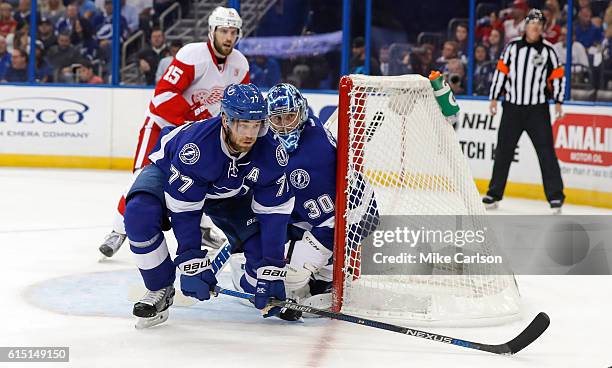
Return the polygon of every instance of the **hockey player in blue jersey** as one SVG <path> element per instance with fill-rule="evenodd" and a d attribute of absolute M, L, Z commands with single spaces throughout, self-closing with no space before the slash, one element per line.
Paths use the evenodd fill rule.
<path fill-rule="evenodd" d="M 296 87 L 285 82 L 271 88 L 266 96 L 271 132 L 267 134 L 275 134 L 289 153 L 290 159 L 286 171 L 291 188 L 295 196 L 295 204 L 288 229 L 288 242 L 286 247 L 287 273 L 285 284 L 289 297 L 308 303 L 308 299 L 317 301 L 315 306 L 325 308 L 330 301 L 329 294 L 332 278 L 332 256 L 334 240 L 336 185 L 336 141 L 323 126 L 317 117 L 309 115 L 307 101 Z M 369 227 L 359 224 L 363 238 L 377 225 L 378 217 L 372 191 L 370 197 L 352 201 L 352 203 L 364 203 L 363 215 L 359 216 L 363 223 L 370 223 Z M 234 255 L 231 259 L 234 283 L 237 287 L 240 272 L 240 255 Z M 361 188 L 359 196 L 367 191 Z M 362 177 L 360 181 L 365 187 L 365 181 Z M 293 318 L 286 315 L 287 320 Z"/>
<path fill-rule="evenodd" d="M 336 187 L 336 148 L 335 141 L 329 134 L 317 117 L 309 115 L 307 101 L 295 86 L 282 82 L 270 89 L 267 96 L 268 111 L 271 130 L 276 134 L 290 156 L 289 164 L 286 170 L 290 185 L 296 199 L 288 230 L 288 238 L 290 242 L 287 248 L 288 270 L 286 286 L 293 298 L 302 298 L 309 294 L 319 294 L 328 290 L 332 280 L 331 256 L 333 251 Z"/>
<path fill-rule="evenodd" d="M 244 289 L 255 294 L 255 307 L 264 310 L 270 298 L 285 299 L 284 279 L 286 275 L 284 247 L 287 227 L 294 202 L 285 172 L 289 157 L 284 147 L 271 135 L 266 134 L 268 129 L 267 110 L 264 99 L 255 85 L 228 85 L 222 98 L 220 116 L 201 122 L 184 125 L 163 133 L 150 156 L 152 163 L 143 170 L 128 193 L 125 220 L 127 235 L 139 269 L 148 291 L 142 299 L 134 305 L 133 313 L 139 320 L 136 327 L 150 327 L 168 319 L 168 308 L 173 302 L 175 273 L 179 269 L 181 290 L 184 294 L 201 300 L 209 299 L 211 290 L 217 283 L 207 252 L 201 248 L 200 218 L 204 212 L 225 232 L 233 246 L 242 248 L 246 257 Z M 168 216 L 178 243 L 177 255 L 173 260 L 169 253 L 162 231 L 169 228 Z M 272 309 L 269 314 L 279 313 Z"/>

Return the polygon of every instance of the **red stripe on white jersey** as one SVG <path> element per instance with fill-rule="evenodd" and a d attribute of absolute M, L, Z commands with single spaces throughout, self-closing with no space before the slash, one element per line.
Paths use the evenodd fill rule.
<path fill-rule="evenodd" d="M 161 127 L 152 120 L 147 118 L 144 125 L 141 129 L 139 136 L 139 140 L 134 161 L 133 171 L 137 170 L 145 166 L 150 163 L 148 156 L 155 145 L 159 137 L 161 131 Z"/>

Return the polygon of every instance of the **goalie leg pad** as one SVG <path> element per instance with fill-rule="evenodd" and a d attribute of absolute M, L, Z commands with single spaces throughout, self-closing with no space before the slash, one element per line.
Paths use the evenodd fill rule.
<path fill-rule="evenodd" d="M 240 284 L 240 280 L 245 273 L 245 264 L 246 260 L 243 253 L 235 253 L 237 254 L 232 254 L 229 260 L 230 268 L 231 266 L 232 281 L 234 288 L 239 291 L 245 291 Z"/>
<path fill-rule="evenodd" d="M 287 276 L 285 280 L 285 284 L 287 292 L 290 295 L 289 298 L 299 300 L 308 294 L 309 290 L 308 286 L 312 272 L 303 268 L 299 269 L 290 264 L 286 266 Z"/>
<path fill-rule="evenodd" d="M 296 241 L 291 254 L 289 264 L 296 269 L 300 270 L 304 269 L 314 273 L 318 272 L 320 268 L 326 265 L 332 256 L 333 252 L 325 247 L 322 243 L 317 240 L 310 231 L 305 231 L 301 240 Z"/>
<path fill-rule="evenodd" d="M 313 279 L 322 281 L 327 282 L 331 282 L 333 279 L 333 263 L 330 262 L 329 264 L 324 266 L 320 268 L 318 272 L 313 275 Z"/>
<path fill-rule="evenodd" d="M 290 261 L 287 267 L 286 288 L 291 297 L 298 300 L 305 297 L 309 292 L 308 284 L 313 275 L 318 275 L 327 266 L 332 255 L 332 251 L 328 249 L 320 242 L 316 238 L 310 231 L 304 231 L 302 238 L 287 248 L 287 255 Z"/>

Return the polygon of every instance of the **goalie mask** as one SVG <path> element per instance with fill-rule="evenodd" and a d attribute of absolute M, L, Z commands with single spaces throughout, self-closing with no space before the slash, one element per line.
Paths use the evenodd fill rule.
<path fill-rule="evenodd" d="M 308 110 L 307 101 L 295 86 L 287 83 L 282 83 L 273 87 L 268 91 L 267 98 L 268 119 L 272 130 L 276 133 L 284 147 L 288 152 L 292 152 L 298 147 L 300 135 L 303 128 L 304 124 L 308 118 Z"/>
<path fill-rule="evenodd" d="M 238 34 L 235 43 L 238 43 L 241 37 L 242 20 L 240 16 L 236 10 L 232 8 L 228 8 L 219 6 L 212 11 L 208 19 L 209 32 L 208 33 L 209 40 L 213 43 L 214 41 L 214 33 L 217 27 L 230 27 L 237 28 Z"/>

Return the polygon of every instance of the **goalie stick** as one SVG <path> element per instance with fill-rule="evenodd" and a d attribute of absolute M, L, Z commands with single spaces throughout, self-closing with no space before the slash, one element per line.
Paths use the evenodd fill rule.
<path fill-rule="evenodd" d="M 459 339 L 447 336 L 372 320 L 340 313 L 333 312 L 302 305 L 289 301 L 270 300 L 269 305 L 280 307 L 317 315 L 325 317 L 398 333 L 454 345 L 466 348 L 488 352 L 503 355 L 512 355 L 520 351 L 529 345 L 539 337 L 548 327 L 550 323 L 550 319 L 546 313 L 540 312 L 524 330 L 517 336 L 506 343 L 493 345 Z M 215 286 L 215 295 L 222 294 L 252 301 L 254 300 L 254 295 L 227 289 Z"/>

